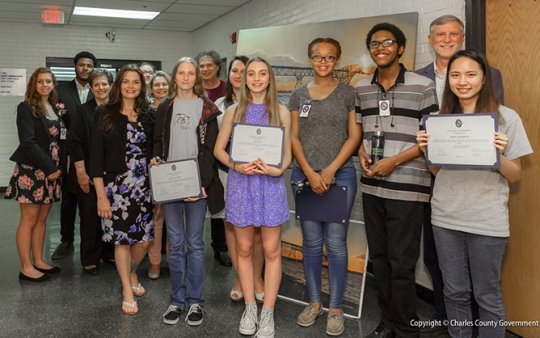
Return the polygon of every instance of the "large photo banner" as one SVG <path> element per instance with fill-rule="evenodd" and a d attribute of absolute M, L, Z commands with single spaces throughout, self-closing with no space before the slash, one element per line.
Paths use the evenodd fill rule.
<path fill-rule="evenodd" d="M 415 62 L 418 13 L 399 14 L 335 21 L 241 30 L 236 54 L 251 57 L 262 57 L 270 62 L 276 77 L 276 84 L 280 103 L 287 105 L 290 93 L 296 88 L 313 80 L 313 71 L 308 62 L 307 49 L 309 43 L 317 37 L 332 37 L 340 42 L 342 50 L 339 66 L 334 72 L 337 79 L 354 86 L 359 79 L 372 75 L 376 67 L 369 54 L 366 44 L 367 33 L 377 23 L 388 22 L 396 25 L 404 32 L 407 39 L 407 46 L 404 54 L 400 59 L 407 69 L 413 71 Z M 363 219 L 361 192 L 358 192 L 350 219 L 347 238 L 349 260 L 347 285 L 343 305 L 343 312 L 350 317 L 359 318 L 361 314 L 365 276 L 368 254 L 367 241 Z M 289 205 L 291 212 L 291 219 L 282 226 L 282 253 L 283 275 L 279 296 L 292 301 L 303 303 L 309 303 L 302 261 L 302 236 L 300 224 L 295 215 L 295 205 L 289 183 L 287 184 Z M 323 251 L 322 298 L 323 305 L 327 305 L 329 300 L 328 267 L 325 251 Z M 285 181 L 290 183 L 290 168 L 285 174 Z M 358 171 L 358 161 L 355 157 L 355 165 Z"/>

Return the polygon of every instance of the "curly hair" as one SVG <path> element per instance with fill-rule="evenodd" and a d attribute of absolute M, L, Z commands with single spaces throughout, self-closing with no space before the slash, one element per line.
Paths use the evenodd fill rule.
<path fill-rule="evenodd" d="M 199 52 L 195 58 L 198 64 L 202 61 L 201 60 L 208 57 L 212 59 L 214 63 L 218 68 L 217 75 L 217 77 L 219 77 L 221 73 L 221 59 L 220 54 L 213 50 L 208 50 L 210 51 L 205 51 Z"/>
<path fill-rule="evenodd" d="M 381 31 L 389 31 L 396 39 L 398 50 L 400 46 L 406 47 L 406 38 L 402 30 L 396 26 L 392 24 L 384 22 L 386 23 L 381 23 L 377 24 L 368 32 L 366 40 L 366 45 L 369 51 L 370 47 L 369 46 L 371 42 L 372 37 L 376 32 Z M 398 54 L 398 57 L 401 57 L 401 54 Z"/>

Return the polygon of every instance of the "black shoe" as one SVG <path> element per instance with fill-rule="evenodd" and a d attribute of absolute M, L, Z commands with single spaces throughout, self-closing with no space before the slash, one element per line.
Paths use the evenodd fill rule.
<path fill-rule="evenodd" d="M 62 242 L 62 243 L 58 245 L 51 257 L 51 259 L 55 260 L 60 259 L 66 256 L 74 251 L 74 247 L 73 242 Z"/>
<path fill-rule="evenodd" d="M 396 336 L 394 332 L 393 332 L 389 329 L 381 322 L 373 332 L 366 337 L 369 338 L 395 338 Z"/>
<path fill-rule="evenodd" d="M 447 326 L 442 325 L 442 322 L 440 326 L 429 326 L 425 327 L 420 330 L 420 337 L 449 337 Z"/>
<path fill-rule="evenodd" d="M 49 275 L 46 273 L 44 273 L 41 277 L 35 278 L 30 277 L 25 275 L 21 272 L 20 271 L 19 278 L 20 280 L 24 280 L 34 282 L 42 282 L 51 279 L 50 275 Z"/>
<path fill-rule="evenodd" d="M 97 264 L 95 267 L 91 268 L 89 268 L 83 267 L 84 272 L 90 275 L 97 275 L 99 274 L 99 270 Z"/>
<path fill-rule="evenodd" d="M 180 317 L 183 310 L 178 307 L 175 305 L 170 305 L 166 312 L 163 315 L 163 321 L 165 324 L 172 325 L 176 324 L 179 320 Z"/>
<path fill-rule="evenodd" d="M 203 312 L 202 307 L 198 304 L 192 304 L 189 308 L 188 315 L 187 313 L 186 320 L 187 324 L 191 326 L 195 326 L 200 325 L 203 321 Z"/>
<path fill-rule="evenodd" d="M 233 266 L 232 265 L 232 262 L 227 252 L 214 252 L 214 256 L 215 260 L 219 262 L 222 266 L 229 267 Z"/>
<path fill-rule="evenodd" d="M 49 269 L 45 269 L 39 268 L 34 265 L 34 268 L 39 271 L 43 273 L 52 274 L 56 274 L 61 272 L 61 268 L 57 266 L 52 267 L 54 268 Z"/>

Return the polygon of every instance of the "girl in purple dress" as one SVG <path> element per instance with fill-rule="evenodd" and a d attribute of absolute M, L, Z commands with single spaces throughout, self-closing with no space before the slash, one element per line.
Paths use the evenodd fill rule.
<path fill-rule="evenodd" d="M 234 225 L 237 244 L 238 277 L 243 290 L 246 307 L 239 326 L 240 334 L 251 335 L 257 331 L 256 337 L 274 337 L 274 328 L 273 311 L 282 275 L 281 262 L 281 226 L 289 217 L 283 173 L 291 161 L 290 120 L 290 113 L 287 108 L 278 104 L 274 75 L 270 64 L 262 58 L 253 58 L 247 64 L 243 76 L 238 103 L 228 108 L 225 114 L 214 152 L 217 159 L 230 168 L 225 199 L 225 210 L 227 221 Z M 279 168 L 266 165 L 265 158 L 258 158 L 248 163 L 234 163 L 229 161 L 229 154 L 225 151 L 234 123 L 260 125 L 281 126 L 285 129 L 283 162 Z M 266 266 L 265 272 L 264 303 L 259 320 L 257 320 L 257 309 L 254 296 L 254 289 L 252 257 L 255 227 L 260 227 Z"/>

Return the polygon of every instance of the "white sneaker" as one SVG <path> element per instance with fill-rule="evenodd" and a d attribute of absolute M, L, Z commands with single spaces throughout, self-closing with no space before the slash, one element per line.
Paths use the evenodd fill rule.
<path fill-rule="evenodd" d="M 274 338 L 275 333 L 274 326 L 274 318 L 273 316 L 274 308 L 267 308 L 263 306 L 260 317 L 259 324 L 259 329 L 255 337 L 258 338 Z"/>
<path fill-rule="evenodd" d="M 239 327 L 239 332 L 243 335 L 252 335 L 256 332 L 257 328 L 257 306 L 255 302 L 251 303 L 245 302 L 245 310 L 242 316 Z"/>

